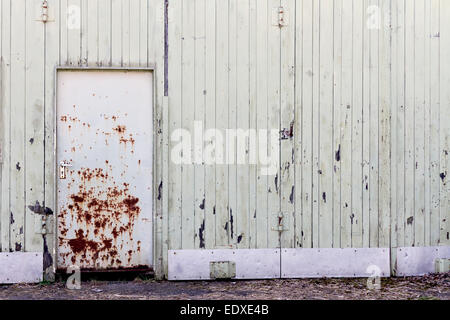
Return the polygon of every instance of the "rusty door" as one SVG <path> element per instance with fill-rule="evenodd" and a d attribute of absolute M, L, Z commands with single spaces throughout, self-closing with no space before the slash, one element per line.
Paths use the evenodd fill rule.
<path fill-rule="evenodd" d="M 65 269 L 72 265 L 91 270 L 146 269 L 152 266 L 152 184 L 153 94 L 152 75 L 151 71 L 96 70 L 59 70 L 57 78 L 57 151 L 58 251 L 58 269 Z"/>

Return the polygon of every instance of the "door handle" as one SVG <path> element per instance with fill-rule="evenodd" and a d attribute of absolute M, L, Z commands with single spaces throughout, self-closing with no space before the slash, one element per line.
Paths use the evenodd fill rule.
<path fill-rule="evenodd" d="M 60 167 L 59 172 L 60 170 L 60 179 L 66 179 L 66 168 L 68 167 L 72 167 L 72 164 L 68 163 L 65 161 L 61 161 L 59 165 Z"/>

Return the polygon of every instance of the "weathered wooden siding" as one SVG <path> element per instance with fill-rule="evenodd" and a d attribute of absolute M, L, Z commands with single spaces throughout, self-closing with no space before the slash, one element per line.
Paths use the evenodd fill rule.
<path fill-rule="evenodd" d="M 158 135 L 156 158 L 155 269 L 166 270 L 167 249 L 218 248 L 329 247 L 380 247 L 449 245 L 450 219 L 450 156 L 450 64 L 445 57 L 450 56 L 450 30 L 445 24 L 450 17 L 450 1 L 441 0 L 168 0 L 168 97 L 164 97 L 164 0 L 49 0 L 49 21 L 45 24 L 40 19 L 41 0 L 2 0 L 0 8 L 1 60 L 1 162 L 0 243 L 2 251 L 42 251 L 45 239 L 48 252 L 54 252 L 53 236 L 44 237 L 34 232 L 39 216 L 27 207 L 33 204 L 54 209 L 55 170 L 54 147 L 54 90 L 56 66 L 91 67 L 156 67 L 156 102 L 155 131 Z M 280 141 L 280 165 L 273 176 L 262 175 L 260 165 L 176 165 L 171 160 L 171 133 L 179 127 L 194 131 L 194 120 L 202 121 L 204 129 L 277 129 L 293 127 L 294 137 Z M 289 23 L 281 28 L 273 24 L 274 8 L 286 8 Z M 287 230 L 281 234 L 271 229 L 277 224 L 279 211 L 285 212 Z M 76 8 L 80 10 L 80 29 L 75 26 Z"/>
<path fill-rule="evenodd" d="M 55 196 L 54 122 L 55 72 L 57 66 L 72 67 L 143 67 L 156 66 L 156 96 L 155 133 L 160 132 L 163 100 L 164 14 L 162 0 L 48 0 L 49 20 L 45 25 L 41 20 L 41 0 L 1 0 L 1 8 L 1 110 L 1 160 L 1 206 L 0 242 L 2 251 L 44 251 L 44 241 L 49 254 L 54 250 L 53 224 L 47 228 L 51 234 L 45 237 L 35 232 L 35 225 L 40 217 L 27 207 L 36 204 L 54 210 Z M 161 183 L 162 156 L 159 150 L 162 144 L 162 135 L 157 135 L 156 178 Z M 156 233 L 160 237 L 161 201 L 156 201 Z M 156 254 L 161 255 L 162 246 L 155 246 Z"/>
<path fill-rule="evenodd" d="M 449 243 L 449 187 L 447 183 L 449 161 L 449 95 L 446 88 L 450 72 L 450 64 L 443 59 L 450 45 L 450 31 L 444 27 L 450 8 L 448 1 L 400 0 L 259 1 L 253 0 L 227 1 L 184 0 L 169 3 L 169 104 L 170 132 L 178 128 L 192 130 L 193 120 L 203 121 L 205 128 L 287 128 L 294 123 L 294 138 L 280 142 L 281 162 L 276 176 L 261 176 L 257 167 L 238 165 L 225 166 L 169 165 L 169 249 L 211 248 L 326 247 L 368 247 L 427 246 Z M 289 24 L 281 28 L 272 25 L 273 9 L 280 6 L 287 9 Z M 278 211 L 289 213 L 289 227 L 279 238 L 274 230 Z"/>

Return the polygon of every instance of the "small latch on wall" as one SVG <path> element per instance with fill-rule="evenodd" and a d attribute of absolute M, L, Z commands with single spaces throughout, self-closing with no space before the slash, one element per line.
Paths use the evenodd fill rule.
<path fill-rule="evenodd" d="M 289 230 L 287 226 L 289 225 L 289 220 L 288 222 L 289 216 L 287 213 L 280 212 L 276 215 L 277 221 L 277 223 L 275 227 L 272 227 L 272 231 L 282 232 L 287 231 Z"/>

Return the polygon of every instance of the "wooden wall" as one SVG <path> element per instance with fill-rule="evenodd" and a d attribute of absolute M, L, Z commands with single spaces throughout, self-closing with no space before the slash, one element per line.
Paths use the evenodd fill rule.
<path fill-rule="evenodd" d="M 445 27 L 450 8 L 448 1 L 400 0 L 321 0 L 267 0 L 171 1 L 169 33 L 169 106 L 170 132 L 177 128 L 185 128 L 193 132 L 193 120 L 202 120 L 205 128 L 287 128 L 294 122 L 294 138 L 280 142 L 281 165 L 276 176 L 261 176 L 256 166 L 210 166 L 169 164 L 169 248 L 176 249 L 232 247 L 238 248 L 297 247 L 369 247 L 449 245 L 449 187 L 448 183 L 450 112 L 449 90 L 450 64 L 444 59 L 450 47 L 450 30 Z M 280 211 L 289 213 L 288 229 L 278 239 L 278 233 L 271 230 Z M 287 9 L 288 25 L 281 28 L 272 25 L 273 9 L 280 6 Z"/>
<path fill-rule="evenodd" d="M 1 0 L 1 8 L 1 94 L 1 146 L 2 162 L 1 166 L 0 241 L 2 251 L 43 251 L 45 238 L 48 252 L 53 253 L 54 234 L 52 225 L 48 227 L 50 234 L 45 237 L 35 232 L 35 224 L 39 223 L 40 216 L 27 207 L 36 205 L 54 210 L 55 198 L 54 118 L 55 74 L 57 66 L 72 67 L 145 67 L 156 66 L 156 97 L 155 133 L 160 125 L 163 86 L 164 22 L 163 0 L 48 0 L 49 15 L 47 24 L 41 21 L 41 0 Z M 156 162 L 156 175 L 161 169 L 161 157 Z M 157 213 L 161 214 L 160 201 L 157 202 Z M 158 146 L 163 142 L 158 139 Z"/>
<path fill-rule="evenodd" d="M 324 247 L 369 247 L 449 245 L 450 217 L 449 153 L 450 147 L 450 64 L 445 57 L 450 56 L 450 29 L 445 26 L 450 14 L 450 2 L 444 0 L 169 0 L 168 21 L 168 97 L 164 97 L 164 0 L 49 0 L 49 22 L 40 21 L 40 0 L 1 0 L 1 163 L 0 242 L 2 251 L 42 251 L 44 237 L 34 232 L 38 215 L 27 207 L 33 205 L 54 209 L 54 79 L 56 66 L 135 67 L 156 66 L 156 113 L 158 195 L 155 219 L 156 269 L 165 268 L 167 249 L 218 248 Z M 204 128 L 279 129 L 293 126 L 294 138 L 280 141 L 280 165 L 275 176 L 262 176 L 259 165 L 176 165 L 170 160 L 171 134 L 177 127 L 193 130 L 194 120 L 202 121 Z M 273 26 L 274 8 L 286 8 L 287 26 Z M 286 231 L 280 234 L 271 228 L 277 224 L 279 212 L 285 212 Z M 73 8 L 80 8 L 80 28 L 74 28 L 74 15 Z M 52 236 L 46 238 L 49 252 L 53 250 Z M 380 19 L 379 29 L 375 20 L 378 12 Z"/>

